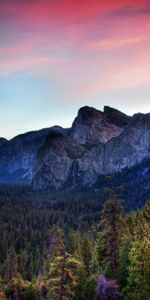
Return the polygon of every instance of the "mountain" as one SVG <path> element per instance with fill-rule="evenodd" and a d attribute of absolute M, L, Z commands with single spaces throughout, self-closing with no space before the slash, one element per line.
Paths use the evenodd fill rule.
<path fill-rule="evenodd" d="M 131 117 L 124 114 L 116 109 L 106 106 L 103 112 L 87 106 L 80 109 L 77 116 L 74 121 L 71 128 L 65 129 L 58 126 L 17 136 L 13 139 L 0 144 L 0 183 L 27 183 L 32 184 L 35 189 L 42 189 L 61 190 L 78 187 L 89 187 L 94 185 L 97 181 L 99 176 L 114 172 L 118 172 L 127 167 L 130 168 L 145 159 L 150 157 L 150 114 L 136 114 Z"/>
<path fill-rule="evenodd" d="M 0 143 L 0 183 L 31 183 L 33 174 L 33 168 L 35 164 L 36 160 L 37 151 L 42 145 L 47 135 L 51 129 L 43 129 L 43 130 L 31 132 L 24 134 L 19 135 L 11 140 Z M 5 139 L 1 139 L 2 141 Z"/>
<path fill-rule="evenodd" d="M 2 137 L 0 137 L 0 146 L 7 142 L 7 139 L 6 139 Z"/>

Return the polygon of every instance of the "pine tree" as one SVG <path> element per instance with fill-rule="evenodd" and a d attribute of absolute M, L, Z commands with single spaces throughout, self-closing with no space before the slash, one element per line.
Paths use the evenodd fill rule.
<path fill-rule="evenodd" d="M 8 283 L 12 278 L 17 276 L 17 256 L 13 247 L 11 247 L 8 251 L 6 261 L 5 275 L 4 276 L 6 282 Z"/>
<path fill-rule="evenodd" d="M 97 255 L 97 250 L 95 246 L 93 249 L 91 261 L 90 266 L 90 273 L 94 275 L 100 274 L 99 273 L 100 269 Z"/>
<path fill-rule="evenodd" d="M 122 288 L 125 286 L 126 286 L 127 282 L 128 272 L 128 268 L 130 263 L 129 258 L 129 253 L 131 248 L 132 242 L 131 236 L 127 235 L 123 237 L 122 242 L 120 246 L 119 259 L 118 264 L 118 268 L 117 277 L 118 281 Z"/>
<path fill-rule="evenodd" d="M 87 233 L 84 233 L 82 236 L 81 246 L 81 250 L 82 256 L 83 261 L 87 275 L 91 274 L 90 273 L 90 268 L 92 256 L 93 246 L 89 236 Z"/>
<path fill-rule="evenodd" d="M 104 204 L 103 210 L 102 210 L 100 226 L 101 226 L 102 236 L 101 241 L 104 244 L 102 250 L 104 251 L 106 248 L 106 258 L 111 268 L 112 278 L 116 278 L 118 266 L 119 253 L 119 249 L 121 241 L 123 230 L 124 225 L 123 208 L 122 201 L 119 194 L 113 192 L 113 190 L 109 189 L 108 192 L 108 199 Z"/>
<path fill-rule="evenodd" d="M 72 256 L 66 252 L 65 252 L 63 256 L 55 256 L 51 262 L 49 267 L 49 271 L 47 275 L 47 280 L 46 280 L 49 291 L 48 292 L 47 299 L 56 300 L 70 300 L 74 299 L 74 296 L 76 291 L 77 283 L 77 279 L 78 269 L 80 268 L 81 264 L 79 261 Z"/>
<path fill-rule="evenodd" d="M 81 259 L 81 235 L 78 231 L 70 230 L 69 231 L 67 237 L 66 245 L 67 247 L 67 252 L 79 259 Z"/>
<path fill-rule="evenodd" d="M 138 300 L 149 300 L 150 292 L 150 238 L 149 236 L 145 236 L 142 240 L 138 240 L 138 238 L 133 241 L 131 249 L 129 253 L 129 262 L 127 284 L 126 288 L 124 290 L 126 296 L 125 299 Z"/>
<path fill-rule="evenodd" d="M 85 291 L 86 290 L 87 276 L 83 262 L 84 261 L 81 261 L 79 267 L 77 269 L 77 285 L 75 291 L 75 299 L 78 300 L 86 300 Z"/>
<path fill-rule="evenodd" d="M 96 290 L 97 280 L 96 276 L 92 275 L 93 276 L 88 277 L 85 285 L 85 289 L 84 300 L 95 300 L 96 298 Z"/>

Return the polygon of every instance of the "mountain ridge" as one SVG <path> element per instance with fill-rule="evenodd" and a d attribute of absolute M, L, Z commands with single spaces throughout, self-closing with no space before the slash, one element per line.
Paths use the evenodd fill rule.
<path fill-rule="evenodd" d="M 44 189 L 49 188 L 53 190 L 62 190 L 68 186 L 68 188 L 77 186 L 79 183 L 85 187 L 92 186 L 96 181 L 99 175 L 104 175 L 113 172 L 117 172 L 127 167 L 131 167 L 150 156 L 150 114 L 143 114 L 139 113 L 132 116 L 128 116 L 116 109 L 106 106 L 103 112 L 91 107 L 86 106 L 79 109 L 77 116 L 73 122 L 71 128 L 63 128 L 59 126 L 55 126 L 37 131 L 34 131 L 19 135 L 8 141 L 0 141 L 0 183 L 27 183 L 32 185 L 36 189 Z"/>

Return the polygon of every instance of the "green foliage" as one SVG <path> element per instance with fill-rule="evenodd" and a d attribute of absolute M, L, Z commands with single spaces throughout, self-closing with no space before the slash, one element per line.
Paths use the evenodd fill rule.
<path fill-rule="evenodd" d="M 87 281 L 87 275 L 83 264 L 81 261 L 81 264 L 77 271 L 77 284 L 75 292 L 75 299 L 78 300 L 83 300 L 87 299 L 85 297 L 85 288 Z"/>
<path fill-rule="evenodd" d="M 96 296 L 96 292 L 97 280 L 95 276 L 94 275 L 89 278 L 87 280 L 85 287 L 85 298 L 83 299 L 90 300 L 94 300 Z"/>
<path fill-rule="evenodd" d="M 70 300 L 74 298 L 76 286 L 77 286 L 77 274 L 78 270 L 81 266 L 81 263 L 71 255 L 65 252 L 64 256 L 55 256 L 50 264 L 49 269 L 49 271 L 47 275 L 46 282 L 49 288 L 47 298 L 53 300 L 58 299 L 58 296 L 62 294 L 61 300 L 62 299 L 68 299 Z"/>
<path fill-rule="evenodd" d="M 94 275 L 97 274 L 99 274 L 100 270 L 98 259 L 97 254 L 96 247 L 93 248 L 93 249 L 90 265 L 90 273 Z"/>
<path fill-rule="evenodd" d="M 149 300 L 150 294 L 150 202 L 147 202 L 143 210 L 144 211 L 139 211 L 133 214 L 132 215 L 133 219 L 132 226 L 133 226 L 132 233 L 132 241 L 130 244 L 128 255 L 128 267 L 126 268 L 128 271 L 127 282 L 124 288 L 123 288 L 125 299 L 142 300 Z"/>
<path fill-rule="evenodd" d="M 109 189 L 108 192 L 108 199 L 104 204 L 104 206 L 101 215 L 101 220 L 100 224 L 101 232 L 99 238 L 98 253 L 100 264 L 104 271 L 104 267 L 107 266 L 107 273 L 109 269 L 109 274 L 111 273 L 113 278 L 116 278 L 118 266 L 119 253 L 119 249 L 121 241 L 124 226 L 124 222 L 123 209 L 122 200 L 120 200 L 120 195 L 116 193 L 111 189 Z"/>
<path fill-rule="evenodd" d="M 26 289 L 23 296 L 24 300 L 36 300 L 38 297 L 39 292 L 37 288 L 31 284 L 26 288 Z"/>
<path fill-rule="evenodd" d="M 91 274 L 90 273 L 90 264 L 92 257 L 92 249 L 93 251 L 92 243 L 88 234 L 86 233 L 85 232 L 82 236 L 81 245 L 81 249 L 82 257 L 85 268 L 87 275 Z"/>
<path fill-rule="evenodd" d="M 148 300 L 149 300 L 150 294 L 150 238 L 145 238 L 141 241 L 135 240 L 132 244 L 131 251 L 130 249 L 129 256 L 129 261 L 130 261 L 128 269 L 129 271 L 127 280 L 128 280 L 126 288 L 124 289 L 126 297 L 126 299 L 141 300 L 141 299 Z"/>
<path fill-rule="evenodd" d="M 12 247 L 8 250 L 5 264 L 5 269 L 4 278 L 6 282 L 9 282 L 12 278 L 17 276 L 17 257 L 15 251 L 13 247 Z"/>
<path fill-rule="evenodd" d="M 97 300 L 104 284 L 107 288 L 107 295 L 112 299 L 121 298 L 120 287 L 122 291 L 124 300 L 150 300 L 150 287 L 150 201 L 146 203 L 143 209 L 124 215 L 122 202 L 118 193 L 122 188 L 114 192 L 110 187 L 108 191 L 108 197 L 101 211 L 101 201 L 91 199 L 96 195 L 77 193 L 73 200 L 72 196 L 69 197 L 64 195 L 59 200 L 59 195 L 35 195 L 34 200 L 32 195 L 27 189 L 27 195 L 17 194 L 5 193 L 5 200 L 0 198 L 0 300 Z M 109 181 L 115 180 L 109 177 Z M 99 291 L 98 296 L 95 291 Z M 92 204 L 95 201 L 97 205 Z"/>
<path fill-rule="evenodd" d="M 24 281 L 20 276 L 18 277 L 12 278 L 9 282 L 5 288 L 5 293 L 6 297 L 7 297 L 11 299 L 17 298 L 19 299 L 23 299 L 24 297 L 25 292 L 28 287 L 29 287 L 30 283 L 26 281 Z"/>
<path fill-rule="evenodd" d="M 128 236 L 124 236 L 122 246 L 120 247 L 119 260 L 118 271 L 117 275 L 118 281 L 121 286 L 122 287 L 126 286 L 127 282 L 128 272 L 128 267 L 130 263 L 129 256 L 130 251 L 131 247 L 131 240 L 129 236 L 127 235 Z"/>

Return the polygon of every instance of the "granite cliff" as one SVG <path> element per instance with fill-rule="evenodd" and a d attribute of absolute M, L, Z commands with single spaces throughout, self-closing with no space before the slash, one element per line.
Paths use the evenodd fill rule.
<path fill-rule="evenodd" d="M 92 186 L 97 180 L 100 174 L 106 174 L 119 171 L 127 167 L 132 167 L 146 158 L 150 157 L 150 114 L 136 114 L 130 117 L 115 109 L 105 106 L 103 112 L 90 107 L 84 107 L 79 110 L 78 114 L 73 123 L 71 128 L 65 129 L 58 126 L 33 132 L 18 136 L 11 140 L 0 142 L 0 183 L 27 183 L 32 184 L 35 189 L 43 189 L 60 190 L 68 188 L 73 188 L 77 186 Z"/>

